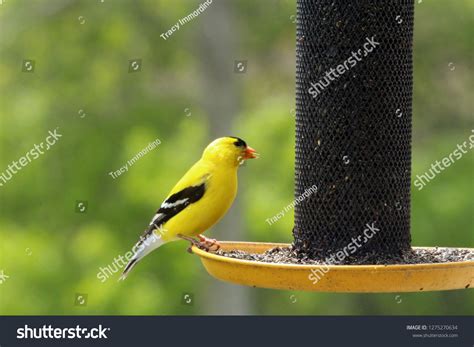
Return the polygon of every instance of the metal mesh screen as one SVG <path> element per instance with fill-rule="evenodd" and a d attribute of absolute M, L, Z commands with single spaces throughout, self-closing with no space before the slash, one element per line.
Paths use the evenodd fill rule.
<path fill-rule="evenodd" d="M 412 100 L 412 43 L 414 7 L 413 0 L 380 1 L 376 0 L 297 0 L 296 155 L 295 194 L 299 201 L 295 208 L 294 245 L 297 251 L 313 258 L 325 257 L 346 247 L 363 232 L 367 224 L 374 225 L 376 234 L 359 248 L 354 256 L 371 254 L 396 255 L 410 247 L 411 106 Z M 319 190 L 312 194 L 303 194 L 314 184 Z"/>

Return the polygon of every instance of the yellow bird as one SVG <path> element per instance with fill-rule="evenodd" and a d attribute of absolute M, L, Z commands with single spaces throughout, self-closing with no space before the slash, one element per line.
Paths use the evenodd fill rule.
<path fill-rule="evenodd" d="M 234 201 L 237 191 L 237 171 L 239 167 L 245 160 L 258 157 L 256 151 L 247 145 L 245 141 L 236 137 L 223 137 L 215 140 L 206 147 L 200 160 L 194 164 L 173 188 L 152 219 L 149 225 L 140 239 L 133 248 L 133 254 L 119 279 L 124 280 L 133 267 L 145 256 L 165 243 L 181 239 L 187 240 L 200 247 L 208 250 L 219 246 L 216 240 L 206 238 L 201 234 L 215 224 L 223 217 Z M 200 241 L 193 239 L 197 235 Z"/>

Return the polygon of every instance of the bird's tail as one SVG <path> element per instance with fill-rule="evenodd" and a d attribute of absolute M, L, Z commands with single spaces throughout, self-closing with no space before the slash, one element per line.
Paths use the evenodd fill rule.
<path fill-rule="evenodd" d="M 129 273 L 140 260 L 148 254 L 165 243 L 161 237 L 153 232 L 141 238 L 136 244 L 133 249 L 134 254 L 125 267 L 118 281 L 125 280 Z"/>

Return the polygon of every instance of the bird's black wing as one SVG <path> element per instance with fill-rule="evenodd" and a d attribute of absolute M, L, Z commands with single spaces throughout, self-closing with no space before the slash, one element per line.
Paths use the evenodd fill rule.
<path fill-rule="evenodd" d="M 160 228 L 165 223 L 183 210 L 189 205 L 198 201 L 203 197 L 206 190 L 206 182 L 202 182 L 201 184 L 184 188 L 184 189 L 168 197 L 162 204 L 156 213 L 142 237 L 146 238 L 149 235 L 155 230 Z"/>
<path fill-rule="evenodd" d="M 159 223 L 163 224 L 191 204 L 196 202 L 200 200 L 203 196 L 205 192 L 205 183 L 195 186 L 191 186 L 184 189 L 172 195 L 165 201 L 163 203 L 157 212 L 157 214 L 162 214 L 163 216 L 159 218 Z M 151 222 L 155 225 L 154 221 Z"/>

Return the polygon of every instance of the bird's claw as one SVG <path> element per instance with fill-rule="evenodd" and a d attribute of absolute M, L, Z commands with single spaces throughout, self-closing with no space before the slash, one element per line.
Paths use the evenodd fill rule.
<path fill-rule="evenodd" d="M 185 236 L 181 234 L 176 235 L 180 238 L 190 242 L 191 244 L 187 249 L 188 254 L 189 253 L 193 253 L 192 250 L 192 246 L 196 246 L 198 248 L 207 252 L 211 251 L 214 252 L 220 249 L 220 244 L 214 239 L 210 239 L 202 235 L 198 235 L 199 239 L 199 241 L 191 237 Z"/>
<path fill-rule="evenodd" d="M 200 241 L 200 245 L 204 246 L 206 251 L 212 251 L 214 252 L 220 249 L 221 247 L 217 240 L 215 239 L 208 238 L 202 235 L 198 235 Z"/>

